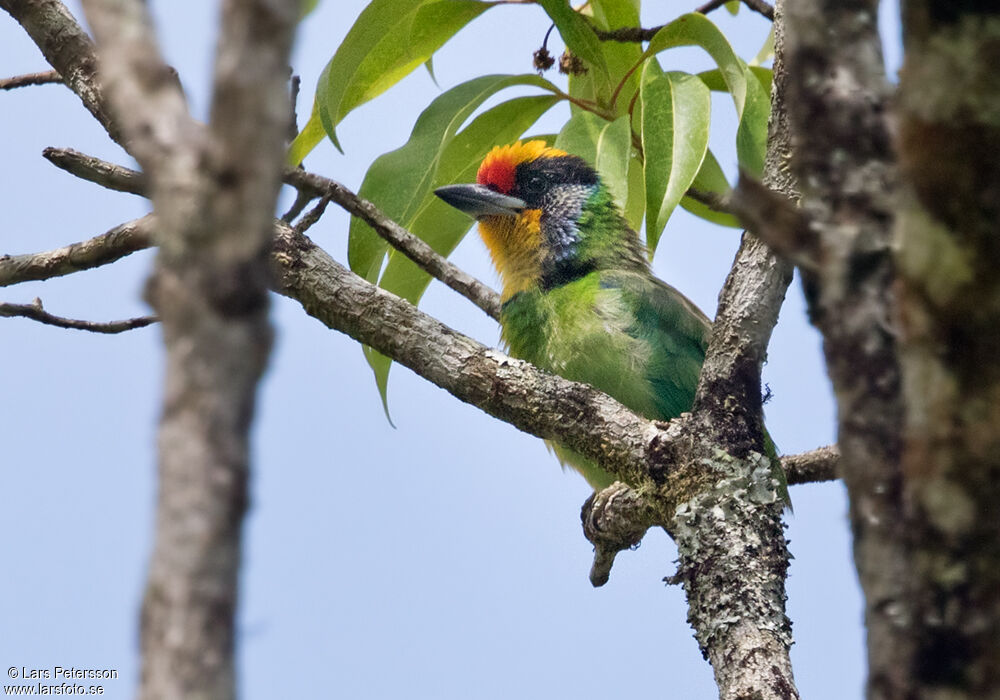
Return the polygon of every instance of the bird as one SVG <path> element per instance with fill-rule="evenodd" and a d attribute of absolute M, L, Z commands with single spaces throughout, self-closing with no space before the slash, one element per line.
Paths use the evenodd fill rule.
<path fill-rule="evenodd" d="M 501 281 L 501 339 L 509 354 L 568 379 L 592 385 L 647 419 L 667 421 L 691 409 L 712 326 L 708 317 L 679 291 L 653 275 L 643 241 L 627 223 L 618 204 L 596 170 L 583 159 L 536 139 L 492 148 L 480 165 L 475 183 L 437 187 L 435 194 L 448 204 L 474 217 Z M 597 492 L 615 481 L 598 463 L 558 443 L 549 443 L 562 464 L 576 469 Z"/>

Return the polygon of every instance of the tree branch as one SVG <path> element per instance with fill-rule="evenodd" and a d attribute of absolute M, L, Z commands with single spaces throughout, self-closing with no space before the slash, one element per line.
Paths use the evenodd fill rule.
<path fill-rule="evenodd" d="M 124 137 L 108 112 L 102 89 L 97 80 L 97 57 L 93 42 L 64 5 L 58 0 L 0 0 L 0 7 L 9 13 L 25 30 L 53 68 L 61 74 L 67 86 L 78 95 L 85 106 L 117 143 L 124 144 Z"/>
<path fill-rule="evenodd" d="M 594 31 L 599 39 L 605 41 L 613 41 L 625 43 L 640 43 L 650 41 L 666 24 L 650 28 L 632 27 L 626 27 L 610 30 L 603 30 L 594 26 Z M 764 0 L 741 0 L 742 4 L 770 20 L 774 20 L 774 7 Z M 728 0 L 710 0 L 697 8 L 693 11 L 703 14 L 707 14 L 725 5 Z"/>
<path fill-rule="evenodd" d="M 712 487 L 679 508 L 670 529 L 678 548 L 678 573 L 670 581 L 684 584 L 689 604 L 689 619 L 703 653 L 713 666 L 721 698 L 769 697 L 797 698 L 790 660 L 791 626 L 785 612 L 785 583 L 789 557 L 781 521 L 782 503 L 780 498 L 758 500 L 747 495 L 764 484 L 771 494 L 776 490 L 762 423 L 761 372 L 768 343 L 793 270 L 756 237 L 746 233 L 723 288 L 692 411 L 713 451 L 701 458 L 714 460 L 717 475 Z M 789 195 L 794 194 L 793 183 L 782 176 L 781 157 L 787 152 L 789 137 L 784 113 L 786 80 L 783 62 L 783 29 L 779 3 L 775 47 L 775 68 L 764 180 Z M 711 513 L 718 507 L 726 508 L 727 517 L 717 518 Z"/>
<path fill-rule="evenodd" d="M 77 177 L 112 190 L 144 196 L 149 196 L 149 188 L 147 179 L 143 173 L 90 156 L 71 149 L 46 147 L 41 154 L 54 165 Z"/>
<path fill-rule="evenodd" d="M 500 300 L 496 292 L 449 261 L 424 242 L 387 217 L 372 204 L 336 181 L 299 169 L 289 169 L 284 172 L 284 182 L 296 188 L 306 199 L 325 197 L 369 224 L 377 234 L 431 275 L 468 299 L 494 319 L 499 320 Z M 144 174 L 68 149 L 47 148 L 42 154 L 55 165 L 81 178 L 114 190 L 146 195 L 148 188 Z"/>
<path fill-rule="evenodd" d="M 427 244 L 384 215 L 371 203 L 361 198 L 337 182 L 302 170 L 286 170 L 284 181 L 302 191 L 308 191 L 317 196 L 325 196 L 352 214 L 362 219 L 393 247 L 403 253 L 419 267 L 468 299 L 494 319 L 499 320 L 500 300 L 497 293 L 441 256 Z"/>
<path fill-rule="evenodd" d="M 782 456 L 781 461 L 782 467 L 785 471 L 788 485 L 800 484 L 815 483 L 835 480 L 839 478 L 840 453 L 836 445 L 830 445 L 800 454 Z"/>
<path fill-rule="evenodd" d="M 30 254 L 0 256 L 0 287 L 31 281 L 43 280 L 66 275 L 112 263 L 132 253 L 151 246 L 155 219 L 151 214 L 120 225 L 99 236 L 54 250 Z"/>
<path fill-rule="evenodd" d="M 4 79 L 0 79 L 0 90 L 9 90 L 29 86 L 57 83 L 64 83 L 62 76 L 55 70 L 25 74 Z"/>
<path fill-rule="evenodd" d="M 812 223 L 793 198 L 773 190 L 741 171 L 737 186 L 726 196 L 725 205 L 726 210 L 739 218 L 740 222 L 783 258 L 803 269 L 818 271 L 822 264 L 822 252 L 819 245 L 819 237 L 812 227 Z"/>
<path fill-rule="evenodd" d="M 56 316 L 44 310 L 41 300 L 36 298 L 32 304 L 16 304 L 0 302 L 0 317 L 22 317 L 37 321 L 41 323 L 67 329 L 81 330 L 106 334 L 115 334 L 147 326 L 159 321 L 155 316 L 147 316 L 111 322 L 95 322 L 72 319 Z"/>

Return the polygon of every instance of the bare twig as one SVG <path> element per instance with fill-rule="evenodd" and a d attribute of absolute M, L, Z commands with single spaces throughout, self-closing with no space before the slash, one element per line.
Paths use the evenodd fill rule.
<path fill-rule="evenodd" d="M 304 211 L 310 202 L 317 198 L 311 191 L 297 190 L 295 200 L 286 212 L 280 217 L 282 221 L 289 224 Z"/>
<path fill-rule="evenodd" d="M 137 251 L 151 246 L 155 220 L 151 214 L 120 225 L 99 236 L 54 250 L 30 254 L 0 256 L 0 287 L 8 286 L 29 281 L 43 280 L 66 275 L 108 264 Z"/>
<path fill-rule="evenodd" d="M 710 0 L 697 8 L 693 11 L 703 14 L 707 14 L 725 5 L 728 0 Z"/>
<path fill-rule="evenodd" d="M 662 29 L 665 24 L 651 28 L 631 27 L 625 27 L 612 30 L 603 30 L 595 27 L 594 30 L 599 39 L 606 41 L 614 41 L 624 43 L 638 43 L 650 41 L 658 31 Z"/>
<path fill-rule="evenodd" d="M 384 215 L 371 203 L 361 198 L 341 184 L 318 175 L 301 170 L 286 170 L 284 181 L 300 190 L 305 190 L 317 196 L 326 196 L 352 214 L 362 219 L 373 228 L 375 232 L 395 248 L 404 254 L 422 269 L 471 301 L 491 317 L 499 321 L 500 301 L 497 293 L 441 256 L 427 244 Z"/>
<path fill-rule="evenodd" d="M 638 545 L 648 529 L 655 524 L 655 505 L 640 492 L 617 480 L 608 487 L 591 495 L 581 508 L 581 519 L 585 536 L 595 546 L 595 556 L 589 576 L 592 586 L 599 587 L 607 583 L 617 553 Z"/>
<path fill-rule="evenodd" d="M 760 14 L 773 22 L 776 14 L 773 6 L 764 0 L 740 0 L 744 5 L 750 9 Z"/>
<path fill-rule="evenodd" d="M 149 196 L 148 180 L 143 173 L 90 156 L 71 149 L 49 147 L 44 149 L 42 155 L 53 164 L 75 176 L 113 190 L 145 196 Z"/>
<path fill-rule="evenodd" d="M 303 234 L 309 230 L 321 217 L 330 201 L 329 196 L 323 196 L 318 203 L 297 222 L 294 227 L 295 232 L 299 234 Z"/>
<path fill-rule="evenodd" d="M 650 41 L 666 24 L 650 28 L 632 27 L 624 27 L 612 30 L 603 30 L 595 27 L 594 30 L 599 39 L 606 41 L 613 41 L 625 43 L 640 43 Z M 770 20 L 774 21 L 774 7 L 764 0 L 740 0 L 745 6 Z M 703 14 L 707 14 L 723 6 L 729 0 L 710 0 L 693 11 Z"/>
<path fill-rule="evenodd" d="M 700 190 L 693 188 L 689 188 L 685 193 L 686 196 L 704 205 L 710 209 L 722 213 L 733 213 L 730 209 L 725 195 L 714 192 Z"/>
<path fill-rule="evenodd" d="M 63 82 L 62 76 L 54 70 L 26 74 L 0 79 L 0 90 L 9 90 L 28 86 L 59 83 Z"/>
<path fill-rule="evenodd" d="M 72 319 L 56 316 L 44 310 L 41 300 L 36 298 L 32 304 L 16 304 L 0 302 L 0 317 L 24 317 L 45 324 L 67 329 L 73 329 L 105 334 L 115 334 L 147 326 L 159 321 L 155 316 L 146 316 L 124 320 L 108 322 L 96 322 Z"/>
<path fill-rule="evenodd" d="M 301 84 L 301 80 L 300 76 L 293 73 L 290 78 L 289 91 L 289 98 L 291 109 L 288 132 L 287 138 L 289 142 L 295 139 L 299 132 L 297 121 L 297 100 L 299 95 Z"/>
<path fill-rule="evenodd" d="M 835 480 L 839 478 L 839 468 L 840 454 L 836 445 L 831 445 L 795 455 L 786 455 L 781 458 L 781 464 L 786 474 L 787 481 L 789 485 L 815 483 Z"/>

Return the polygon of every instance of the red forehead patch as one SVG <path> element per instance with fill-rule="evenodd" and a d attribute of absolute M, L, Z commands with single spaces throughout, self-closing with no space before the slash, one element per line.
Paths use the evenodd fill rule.
<path fill-rule="evenodd" d="M 481 165 L 477 174 L 477 183 L 506 194 L 513 189 L 515 182 L 515 164 L 508 158 L 493 158 L 487 157 Z"/>
<path fill-rule="evenodd" d="M 487 186 L 502 193 L 509 193 L 515 185 L 516 168 L 520 163 L 530 161 L 540 157 L 552 157 L 568 155 L 563 151 L 549 147 L 541 139 L 524 143 L 519 142 L 506 146 L 499 146 L 492 149 L 481 164 L 477 174 L 477 182 L 481 185 Z"/>

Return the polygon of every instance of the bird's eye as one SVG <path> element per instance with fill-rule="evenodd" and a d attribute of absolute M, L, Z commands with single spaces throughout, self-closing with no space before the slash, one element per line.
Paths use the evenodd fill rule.
<path fill-rule="evenodd" d="M 530 177 L 525 187 L 528 192 L 536 194 L 541 193 L 546 188 L 546 182 L 545 178 L 539 175 Z"/>

